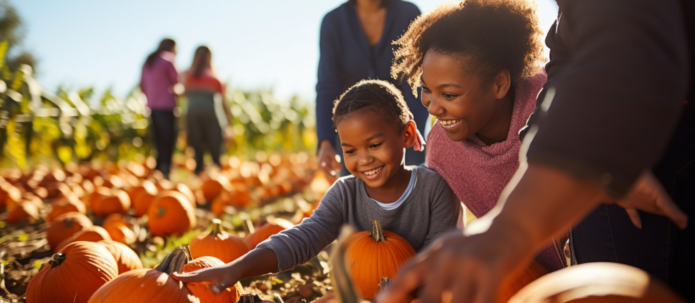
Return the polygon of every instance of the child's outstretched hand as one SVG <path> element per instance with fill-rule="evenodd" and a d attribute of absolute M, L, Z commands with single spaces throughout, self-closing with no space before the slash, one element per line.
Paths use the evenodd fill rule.
<path fill-rule="evenodd" d="M 233 270 L 229 268 L 229 264 L 224 264 L 226 265 L 216 267 L 206 268 L 187 273 L 173 273 L 174 280 L 175 279 L 185 283 L 194 282 L 198 282 L 209 285 L 210 290 L 215 294 L 221 293 L 222 291 L 238 282 L 238 278 L 234 277 Z"/>

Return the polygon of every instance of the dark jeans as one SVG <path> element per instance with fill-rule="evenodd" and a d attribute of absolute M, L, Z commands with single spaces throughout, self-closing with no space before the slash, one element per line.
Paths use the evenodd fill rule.
<path fill-rule="evenodd" d="M 165 178 L 168 178 L 171 170 L 172 157 L 178 130 L 177 129 L 176 118 L 174 115 L 172 110 L 151 110 L 151 128 L 153 139 L 157 152 L 156 163 L 156 169 L 162 172 Z"/>
<path fill-rule="evenodd" d="M 685 230 L 681 230 L 665 217 L 640 212 L 643 228 L 639 229 L 633 226 L 624 209 L 616 205 L 601 205 L 591 213 L 577 226 L 571 232 L 573 263 L 602 262 L 617 262 L 641 268 L 653 276 L 667 282 L 673 288 L 691 302 L 695 302 L 695 223 L 692 219 L 695 218 L 695 111 L 688 109 L 683 115 L 662 159 L 653 172 L 677 204 L 691 219 L 688 226 Z"/>
<path fill-rule="evenodd" d="M 220 166 L 220 157 L 222 149 L 222 142 L 223 140 L 221 128 L 214 110 L 195 110 L 188 113 L 186 122 L 188 143 L 195 150 L 195 158 L 196 164 L 195 173 L 198 174 L 204 170 L 203 156 L 205 149 L 209 150 L 213 161 L 217 166 Z"/>

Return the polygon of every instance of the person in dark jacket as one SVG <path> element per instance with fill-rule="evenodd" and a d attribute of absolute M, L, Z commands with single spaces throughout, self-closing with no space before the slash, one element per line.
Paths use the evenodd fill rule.
<path fill-rule="evenodd" d="M 692 75 L 695 50 L 695 9 L 691 1 L 665 0 L 558 0 L 560 14 L 546 41 L 552 52 L 547 68 L 548 81 L 538 100 L 539 107 L 533 115 L 521 151 L 521 166 L 501 197 L 496 209 L 470 224 L 465 231 L 449 234 L 402 268 L 390 288 L 378 298 L 381 303 L 398 302 L 422 284 L 421 302 L 440 302 L 444 293 L 451 302 L 493 302 L 500 284 L 508 275 L 522 269 L 553 237 L 570 229 L 602 203 L 613 203 L 625 209 L 604 211 L 597 222 L 604 225 L 589 240 L 602 243 L 600 249 L 615 252 L 613 261 L 639 265 L 643 256 L 660 255 L 649 261 L 656 266 L 647 271 L 668 281 L 671 286 L 690 301 L 695 300 L 693 257 L 695 237 L 692 226 L 687 226 L 687 215 L 695 215 L 695 116 L 691 104 L 684 104 L 684 100 L 691 101 L 695 87 Z M 636 243 L 633 234 L 609 230 L 614 226 L 637 229 L 632 222 L 642 225 L 647 242 L 664 241 L 653 246 Z M 577 259 L 592 256 L 577 249 Z M 649 252 L 629 252 L 624 249 L 645 249 Z M 635 256 L 637 260 L 627 260 L 626 256 Z"/>
<path fill-rule="evenodd" d="M 390 76 L 390 67 L 394 57 L 391 43 L 404 33 L 409 25 L 420 13 L 419 9 L 412 3 L 399 0 L 350 0 L 325 15 L 320 28 L 320 57 L 318 71 L 318 82 L 316 86 L 316 99 L 317 133 L 319 145 L 319 161 L 322 169 L 329 180 L 336 179 L 339 170 L 343 170 L 342 174 L 348 173 L 336 159 L 336 155 L 342 154 L 334 126 L 331 120 L 334 101 L 351 86 L 363 79 L 378 79 L 392 81 L 402 92 L 408 106 L 412 112 L 419 131 L 424 133 L 428 113 L 406 83 L 393 81 Z M 424 162 L 424 152 L 419 152 L 409 149 L 406 153 L 406 164 L 417 165 Z"/>

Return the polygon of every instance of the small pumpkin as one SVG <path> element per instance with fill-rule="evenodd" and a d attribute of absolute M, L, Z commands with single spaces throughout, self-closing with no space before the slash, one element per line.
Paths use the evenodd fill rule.
<path fill-rule="evenodd" d="M 115 213 L 125 214 L 130 207 L 131 203 L 130 199 L 125 191 L 116 189 L 112 190 L 107 188 L 101 187 L 91 195 L 91 201 L 90 205 L 94 214 L 100 216 L 106 216 Z"/>
<path fill-rule="evenodd" d="M 370 220 L 372 227 L 371 231 L 362 231 L 351 236 L 347 252 L 348 258 L 348 264 L 352 264 L 351 274 L 357 288 L 362 296 L 367 300 L 372 300 L 377 292 L 382 278 L 386 277 L 391 278 L 395 277 L 401 265 L 417 254 L 408 241 L 393 232 L 383 230 L 379 220 Z"/>
<path fill-rule="evenodd" d="M 133 230 L 124 225 L 119 225 L 115 226 L 110 226 L 105 229 L 110 235 L 112 240 L 124 244 L 129 245 L 135 243 L 137 237 Z"/>
<path fill-rule="evenodd" d="M 145 215 L 147 212 L 151 203 L 157 195 L 158 191 L 157 187 L 150 181 L 145 180 L 140 187 L 137 187 L 130 192 L 130 196 L 132 200 L 132 206 L 135 212 L 138 217 Z"/>
<path fill-rule="evenodd" d="M 233 286 L 228 288 L 221 293 L 216 295 L 212 293 L 208 285 L 200 283 L 192 282 L 190 283 L 186 283 L 186 287 L 197 297 L 200 299 L 201 303 L 232 303 L 237 302 L 243 293 L 243 289 L 240 283 L 238 282 Z M 190 261 L 185 265 L 183 267 L 183 272 L 190 272 L 205 268 L 207 268 L 224 265 L 225 263 L 215 257 L 207 256 L 203 256 Z"/>
<path fill-rule="evenodd" d="M 148 225 L 152 234 L 156 236 L 180 235 L 186 232 L 196 225 L 196 219 L 193 207 L 186 199 L 184 195 L 175 191 L 169 190 L 163 192 L 153 201 L 148 211 Z"/>
<path fill-rule="evenodd" d="M 175 190 L 183 194 L 195 209 L 196 205 L 197 207 L 195 195 L 192 190 L 186 185 L 182 183 L 177 183 L 174 189 Z"/>
<path fill-rule="evenodd" d="M 94 293 L 88 303 L 120 303 L 124 302 L 131 303 L 168 302 L 173 303 L 193 303 L 199 301 L 184 284 L 170 276 L 174 272 L 181 272 L 188 259 L 186 252 L 183 247 L 177 247 L 174 251 L 167 256 L 155 269 L 136 269 L 123 273 L 113 280 L 105 284 Z"/>
<path fill-rule="evenodd" d="M 11 209 L 20 203 L 22 199 L 22 194 L 20 190 L 16 187 L 8 183 L 3 182 L 0 188 L 0 211 L 6 209 L 6 208 Z"/>
<path fill-rule="evenodd" d="M 122 274 L 122 273 L 137 269 L 142 269 L 143 265 L 140 259 L 136 253 L 129 247 L 123 244 L 113 241 L 104 240 L 97 243 L 105 247 L 113 256 L 116 261 L 118 269 L 118 274 Z"/>
<path fill-rule="evenodd" d="M 231 192 L 233 189 L 227 177 L 221 174 L 220 174 L 215 177 L 204 181 L 201 187 L 205 201 L 211 201 L 221 193 L 224 191 Z"/>
<path fill-rule="evenodd" d="M 190 244 L 190 248 L 193 258 L 197 258 L 205 256 L 213 256 L 225 263 L 233 261 L 248 252 L 249 250 L 245 242 L 240 237 L 226 233 L 222 228 L 220 219 L 213 219 L 211 231 L 209 234 L 202 234 L 193 239 Z"/>
<path fill-rule="evenodd" d="M 84 229 L 91 228 L 93 225 L 91 220 L 81 213 L 75 212 L 71 212 L 59 216 L 51 222 L 49 226 L 46 230 L 46 238 L 50 247 L 55 251 L 57 251 L 55 248 L 64 240 L 70 237 L 76 233 Z"/>
<path fill-rule="evenodd" d="M 132 224 L 126 221 L 126 217 L 124 215 L 117 213 L 115 213 L 110 215 L 105 218 L 102 224 L 102 228 L 103 227 L 106 229 L 113 226 L 123 225 L 129 228 L 132 228 Z"/>
<path fill-rule="evenodd" d="M 39 211 L 35 204 L 29 201 L 22 201 L 11 209 L 6 219 L 6 222 L 11 224 L 28 223 L 33 223 L 39 220 Z"/>
<path fill-rule="evenodd" d="M 29 282 L 25 295 L 28 303 L 41 302 L 67 302 L 86 303 L 95 292 L 105 283 L 114 279 L 118 274 L 118 269 L 116 261 L 110 252 L 101 245 L 90 242 L 75 242 L 68 245 L 59 253 L 53 255 L 52 260 L 45 264 L 41 270 Z"/>
<path fill-rule="evenodd" d="M 72 194 L 68 194 L 68 197 L 59 199 L 52 203 L 52 210 L 48 215 L 46 220 L 50 222 L 59 216 L 65 213 L 72 212 L 77 212 L 82 214 L 86 214 L 86 208 L 83 202 L 78 199 L 76 195 Z"/>
<path fill-rule="evenodd" d="M 83 230 L 76 233 L 72 236 L 64 240 L 57 246 L 55 250 L 59 251 L 66 246 L 71 243 L 79 241 L 94 242 L 105 240 L 111 240 L 109 233 L 103 228 L 99 226 L 93 226 Z"/>
<path fill-rule="evenodd" d="M 271 236 L 276 234 L 284 230 L 292 228 L 294 224 L 287 220 L 279 218 L 267 218 L 268 222 L 264 224 L 260 227 L 253 233 L 247 236 L 244 240 L 247 245 L 249 249 L 254 249 L 260 243 L 266 240 Z"/>
<path fill-rule="evenodd" d="M 616 263 L 603 263 L 597 262 L 573 266 L 550 273 L 538 279 L 522 289 L 507 302 L 512 303 L 552 302 L 561 303 L 569 302 L 578 303 L 592 303 L 625 302 L 642 303 L 653 302 L 676 303 L 685 303 L 686 301 L 657 279 L 651 277 L 644 271 L 630 266 Z M 502 302 L 500 297 L 497 302 Z"/>

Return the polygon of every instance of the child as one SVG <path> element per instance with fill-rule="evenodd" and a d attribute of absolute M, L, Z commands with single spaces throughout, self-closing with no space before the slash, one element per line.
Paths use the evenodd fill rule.
<path fill-rule="evenodd" d="M 404 166 L 404 155 L 406 148 L 422 149 L 422 139 L 400 92 L 391 84 L 384 81 L 367 80 L 359 82 L 342 95 L 336 103 L 333 112 L 333 119 L 342 145 L 346 167 L 352 175 L 340 178 L 328 191 L 312 216 L 293 228 L 282 232 L 259 244 L 257 248 L 238 259 L 223 266 L 182 274 L 175 274 L 176 278 L 184 282 L 212 281 L 211 289 L 215 294 L 244 278 L 290 269 L 311 259 L 325 247 L 336 239 L 343 224 L 351 224 L 358 230 L 371 230 L 369 219 L 375 219 L 380 221 L 384 229 L 402 236 L 419 252 L 443 232 L 455 228 L 461 208 L 459 201 L 443 179 L 433 170 L 423 167 Z"/>
<path fill-rule="evenodd" d="M 428 136 L 428 149 L 426 165 L 441 174 L 467 208 L 477 217 L 483 216 L 495 206 L 502 192 L 519 166 L 519 154 L 521 143 L 518 133 L 536 106 L 536 97 L 546 81 L 546 75 L 538 68 L 542 55 L 541 33 L 533 1 L 519 0 L 467 0 L 461 3 L 441 6 L 413 22 L 406 33 L 395 44 L 399 45 L 391 76 L 405 78 L 413 88 L 422 87 L 422 102 L 431 114 L 438 119 Z M 551 246 L 542 251 L 536 260 L 551 271 L 564 267 L 564 255 L 555 247 Z"/>

